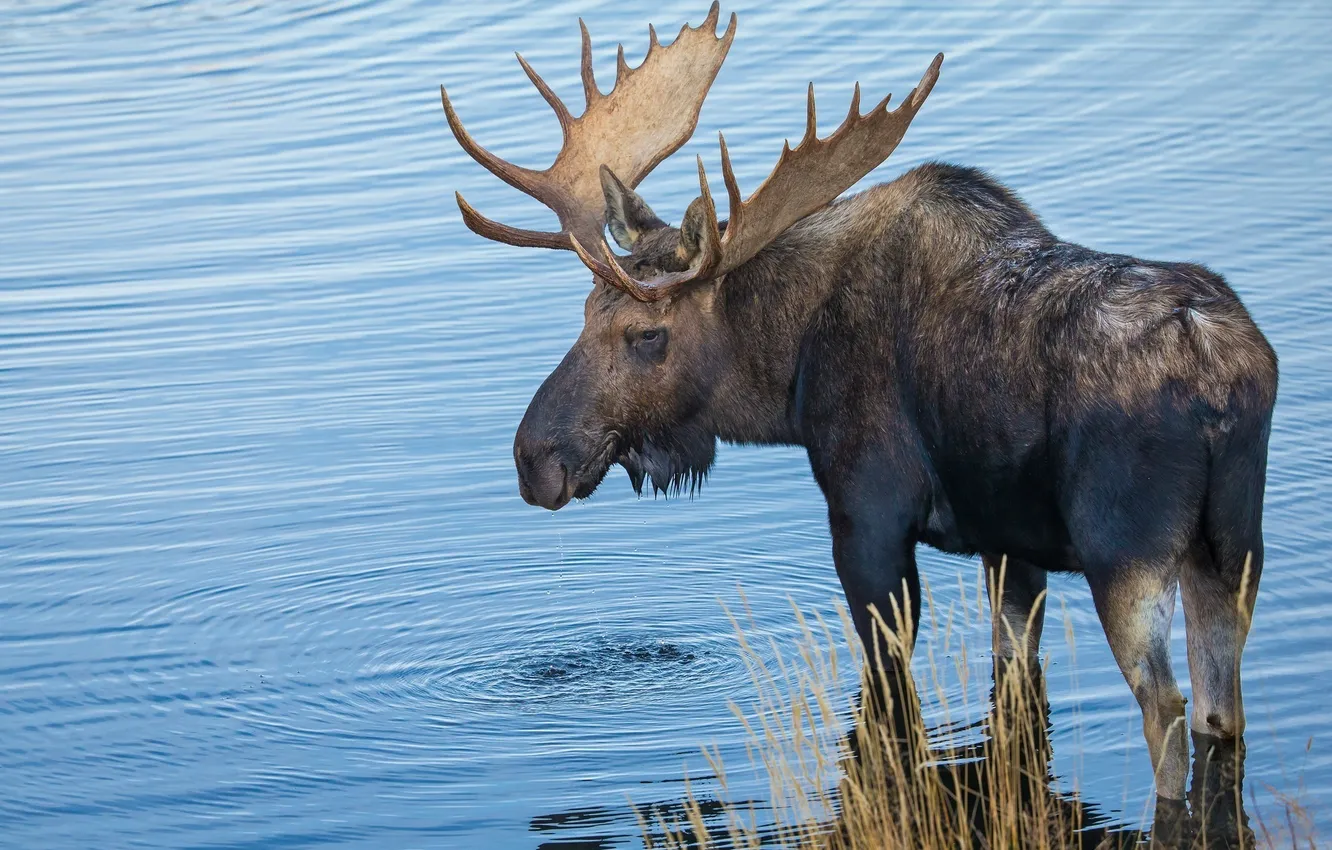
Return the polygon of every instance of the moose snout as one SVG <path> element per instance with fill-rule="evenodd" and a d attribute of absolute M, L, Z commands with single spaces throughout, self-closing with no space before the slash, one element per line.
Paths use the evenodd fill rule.
<path fill-rule="evenodd" d="M 520 438 L 515 441 L 514 451 L 520 494 L 527 503 L 554 511 L 566 505 L 572 496 L 567 467 L 561 460 L 551 444 L 544 442 L 528 444 Z"/>

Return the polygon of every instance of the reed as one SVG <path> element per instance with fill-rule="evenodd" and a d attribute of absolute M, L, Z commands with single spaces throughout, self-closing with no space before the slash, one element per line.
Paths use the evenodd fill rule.
<path fill-rule="evenodd" d="M 839 604 L 834 623 L 791 605 L 800 631 L 792 651 L 771 640 L 761 653 L 749 639 L 757 630 L 746 602 L 743 618 L 729 615 L 756 694 L 751 706 L 730 705 L 746 732 L 749 759 L 769 784 L 766 803 L 731 800 L 725 765 L 716 746 L 702 749 L 720 792 L 700 801 L 687 781 L 684 806 L 670 810 L 636 810 L 646 847 L 666 850 L 777 847 L 799 850 L 990 850 L 997 847 L 1048 850 L 1150 846 L 1187 848 L 1260 847 L 1316 848 L 1312 820 L 1296 799 L 1269 788 L 1271 802 L 1261 808 L 1251 799 L 1253 829 L 1242 798 L 1243 745 L 1218 752 L 1196 742 L 1195 775 L 1188 803 L 1158 801 L 1152 832 L 1114 824 L 1075 791 L 1060 790 L 1050 769 L 1049 708 L 1045 693 L 1046 664 L 1036 667 L 1023 658 L 993 666 L 985 705 L 974 704 L 978 685 L 966 638 L 984 612 L 982 584 L 974 607 L 964 603 L 940 613 L 927 586 L 920 659 L 912 672 L 911 648 L 879 617 L 888 657 L 867 663 L 847 611 Z M 887 615 L 900 624 L 910 612 L 894 611 Z M 1072 626 L 1065 616 L 1065 637 L 1072 649 Z M 929 724 L 921 703 L 922 692 L 930 701 Z"/>

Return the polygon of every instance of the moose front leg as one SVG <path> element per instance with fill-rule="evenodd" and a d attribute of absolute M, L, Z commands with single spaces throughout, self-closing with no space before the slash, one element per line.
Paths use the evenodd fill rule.
<path fill-rule="evenodd" d="M 862 702 L 868 717 L 903 743 L 913 741 L 919 728 L 919 705 L 909 665 L 919 620 L 920 604 L 919 582 L 913 544 L 900 525 L 884 522 L 882 511 L 869 506 L 836 508 L 829 506 L 834 560 L 854 624 L 865 651 L 866 665 Z M 851 742 L 852 752 L 861 752 L 856 734 Z"/>
<path fill-rule="evenodd" d="M 871 682 L 878 682 L 880 666 L 886 675 L 881 679 L 891 686 L 910 686 L 909 661 L 914 646 L 921 605 L 915 553 L 915 531 L 923 498 L 911 481 L 924 482 L 920 470 L 902 466 L 901 458 L 909 455 L 904 446 L 833 443 L 816 443 L 808 447 L 811 468 L 827 501 L 834 562 L 856 630 L 864 649 Z M 807 392 L 814 386 L 820 389 L 805 401 L 807 420 L 801 424 L 814 432 L 829 428 L 841 411 L 819 407 L 820 400 L 850 396 L 858 389 L 842 384 L 843 375 L 814 373 L 801 376 Z"/>
<path fill-rule="evenodd" d="M 915 560 L 914 541 L 907 536 L 905 524 L 885 521 L 881 506 L 854 506 L 829 509 L 835 565 L 855 627 L 864 647 L 867 661 L 873 671 L 880 664 L 888 671 L 905 666 L 914 646 L 920 611 L 919 579 Z"/>

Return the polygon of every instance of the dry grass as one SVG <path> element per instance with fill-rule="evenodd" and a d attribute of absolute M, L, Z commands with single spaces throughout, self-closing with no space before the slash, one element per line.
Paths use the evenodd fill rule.
<path fill-rule="evenodd" d="M 1201 768 L 1208 782 L 1194 778 L 1195 792 L 1208 787 L 1206 826 L 1182 802 L 1157 806 L 1155 836 L 1113 824 L 1077 794 L 1054 787 L 1044 669 L 1032 669 L 1022 660 L 996 668 L 985 706 L 970 705 L 966 695 L 975 691 L 961 620 L 984 614 L 982 604 L 960 614 L 952 608 L 939 618 L 927 588 L 927 615 L 921 638 L 924 693 L 933 704 L 934 727 L 928 726 L 921 711 L 921 682 L 910 674 L 910 648 L 889 637 L 887 662 L 866 665 L 847 612 L 838 606 L 839 623 L 830 624 L 816 614 L 810 619 L 793 605 L 801 632 L 793 658 L 772 641 L 761 654 L 746 637 L 756 629 L 751 617 L 732 620 L 757 696 L 751 707 L 730 706 L 747 731 L 750 760 L 770 784 L 766 804 L 729 800 L 726 766 L 715 748 L 702 751 L 721 789 L 718 799 L 699 802 L 687 785 L 684 807 L 672 811 L 637 811 L 648 848 L 751 848 L 775 846 L 804 850 L 911 850 L 1005 848 L 1216 847 L 1252 846 L 1315 849 L 1313 821 L 1295 800 L 1269 789 L 1273 803 L 1261 809 L 1250 799 L 1251 817 L 1246 818 L 1234 767 L 1219 758 Z M 1223 793 L 1210 770 L 1232 779 Z M 953 718 L 985 717 L 969 727 Z M 1200 797 L 1192 798 L 1193 809 L 1204 808 Z M 891 694 L 897 697 L 865 698 L 864 694 Z"/>

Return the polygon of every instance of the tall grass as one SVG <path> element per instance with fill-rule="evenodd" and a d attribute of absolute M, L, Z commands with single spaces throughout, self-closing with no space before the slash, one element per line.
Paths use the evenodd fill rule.
<path fill-rule="evenodd" d="M 1044 686 L 1046 670 L 1021 658 L 995 666 L 986 705 L 971 705 L 973 666 L 963 637 L 969 624 L 952 607 L 941 617 L 926 587 L 927 617 L 920 638 L 923 674 L 919 681 L 911 672 L 911 647 L 895 636 L 910 633 L 909 613 L 896 610 L 888 615 L 904 628 L 891 629 L 878 617 L 884 656 L 867 662 L 846 609 L 839 605 L 834 623 L 793 607 L 800 631 L 793 654 L 771 640 L 763 653 L 748 638 L 756 629 L 751 615 L 731 618 L 756 695 L 751 707 L 730 706 L 747 733 L 750 761 L 769 781 L 767 804 L 729 800 L 727 767 L 715 746 L 702 751 L 721 789 L 719 799 L 699 801 L 687 784 L 683 809 L 637 812 L 647 847 L 670 850 L 780 846 L 800 850 L 988 850 L 995 847 L 1046 850 L 1147 846 L 1174 847 L 1287 847 L 1310 850 L 1316 846 L 1311 819 L 1295 801 L 1274 792 L 1276 816 L 1254 807 L 1256 832 L 1249 828 L 1241 798 L 1243 747 L 1218 752 L 1200 744 L 1190 802 L 1157 801 L 1155 834 L 1113 824 L 1075 791 L 1058 790 L 1050 770 L 1049 709 Z M 933 704 L 934 726 L 927 724 L 921 705 L 921 687 Z M 956 721 L 983 713 L 978 729 Z M 1025 636 L 1014 636 L 1013 645 L 1026 646 Z"/>

